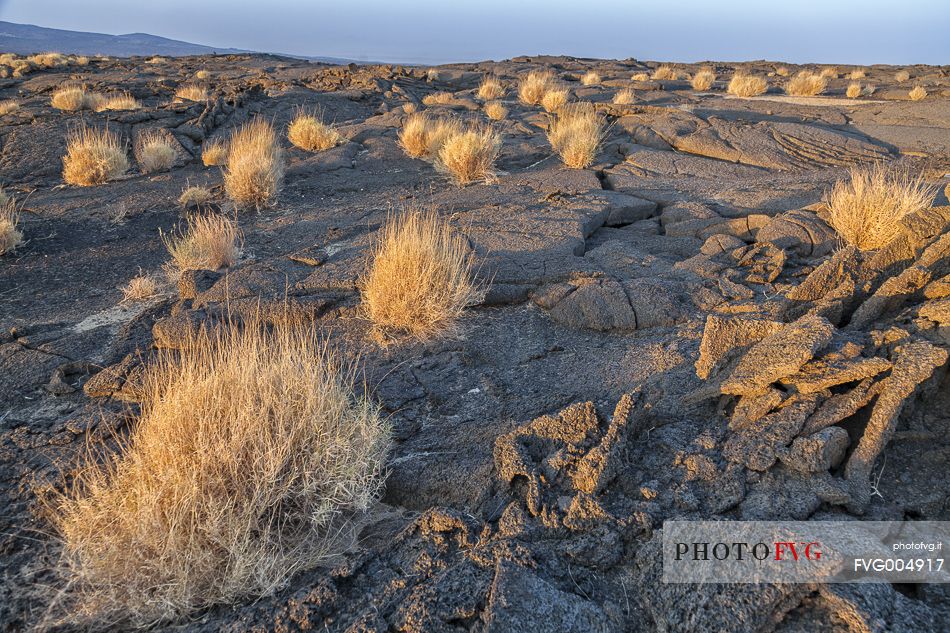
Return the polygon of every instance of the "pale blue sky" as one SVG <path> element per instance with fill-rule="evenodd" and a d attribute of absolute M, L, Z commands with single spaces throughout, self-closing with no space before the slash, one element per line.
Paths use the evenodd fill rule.
<path fill-rule="evenodd" d="M 557 54 L 606 58 L 628 58 L 680 61 L 769 59 L 782 61 L 857 64 L 950 64 L 950 0 L 481 0 L 474 2 L 460 0 L 113 0 L 0 0 L 0 20 L 66 29 L 113 33 L 145 32 L 206 45 L 306 55 L 418 63 L 503 59 L 518 55 Z"/>

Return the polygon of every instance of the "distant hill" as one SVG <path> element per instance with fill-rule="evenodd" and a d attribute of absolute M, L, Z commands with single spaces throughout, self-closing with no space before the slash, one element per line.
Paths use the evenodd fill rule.
<path fill-rule="evenodd" d="M 119 57 L 160 55 L 169 57 L 211 54 L 238 54 L 256 52 L 231 48 L 217 48 L 166 38 L 145 33 L 136 33 L 120 35 L 73 31 L 0 21 L 0 52 L 10 52 L 22 55 L 45 52 L 58 52 L 66 54 L 96 55 L 100 54 Z M 332 63 L 350 63 L 348 59 L 326 57 L 302 57 L 310 60 Z M 302 56 L 287 56 L 301 58 Z"/>

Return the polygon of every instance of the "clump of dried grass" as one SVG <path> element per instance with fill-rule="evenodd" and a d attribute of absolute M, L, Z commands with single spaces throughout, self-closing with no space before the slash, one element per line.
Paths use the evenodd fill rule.
<path fill-rule="evenodd" d="M 913 101 L 919 101 L 925 99 L 928 93 L 922 86 L 918 85 L 908 92 L 908 97 Z"/>
<path fill-rule="evenodd" d="M 474 260 L 465 240 L 453 234 L 451 227 L 434 212 L 410 210 L 397 217 L 390 217 L 379 235 L 368 271 L 360 281 L 362 298 L 361 313 L 373 323 L 378 334 L 386 338 L 405 334 L 421 340 L 455 333 L 458 321 L 466 307 L 477 302 L 483 294 L 473 278 Z"/>
<path fill-rule="evenodd" d="M 460 186 L 477 181 L 490 180 L 494 175 L 493 166 L 501 147 L 501 135 L 490 128 L 476 125 L 451 134 L 446 137 L 437 154 L 436 167 L 452 175 Z"/>
<path fill-rule="evenodd" d="M 431 158 L 437 156 L 442 144 L 448 137 L 461 131 L 461 126 L 456 120 L 441 118 L 434 119 L 425 113 L 413 113 L 405 120 L 398 135 L 399 144 L 407 155 L 413 158 Z"/>
<path fill-rule="evenodd" d="M 119 177 L 129 169 L 129 163 L 125 148 L 118 136 L 107 129 L 96 129 L 83 126 L 71 132 L 67 140 L 67 153 L 63 158 L 63 178 L 67 183 L 82 186 L 88 186 L 101 184 Z"/>
<path fill-rule="evenodd" d="M 228 152 L 228 147 L 226 142 L 221 138 L 205 141 L 202 146 L 201 156 L 204 166 L 216 166 L 223 165 L 227 162 Z"/>
<path fill-rule="evenodd" d="M 499 78 L 495 76 L 489 75 L 484 78 L 479 86 L 477 94 L 478 98 L 487 101 L 495 100 L 501 98 L 505 93 L 504 87 Z"/>
<path fill-rule="evenodd" d="M 179 86 L 175 93 L 176 98 L 195 102 L 206 101 L 209 99 L 209 91 L 205 86 L 197 84 L 186 84 Z"/>
<path fill-rule="evenodd" d="M 178 200 L 179 204 L 185 208 L 194 208 L 201 207 L 208 204 L 213 199 L 214 195 L 212 191 L 206 187 L 198 186 L 188 186 L 182 192 Z"/>
<path fill-rule="evenodd" d="M 614 96 L 612 100 L 613 103 L 619 105 L 628 105 L 636 102 L 636 97 L 634 91 L 628 88 L 624 88 L 617 92 Z"/>
<path fill-rule="evenodd" d="M 849 79 L 856 80 L 865 79 L 867 70 L 863 68 L 855 68 L 849 75 Z"/>
<path fill-rule="evenodd" d="M 185 616 L 209 606 L 272 593 L 300 571 L 336 560 L 352 542 L 361 520 L 382 487 L 384 462 L 391 443 L 391 429 L 377 406 L 356 391 L 354 370 L 334 357 L 313 326 L 287 317 L 272 326 L 255 316 L 192 333 L 181 352 L 161 352 L 143 374 L 141 410 L 131 432 L 114 454 L 91 455 L 70 489 L 51 501 L 54 524 L 64 544 L 60 572 L 68 581 L 65 619 L 84 627 L 140 627 Z"/>
<path fill-rule="evenodd" d="M 846 92 L 846 96 L 853 99 L 859 97 L 862 93 L 862 85 L 858 82 L 853 82 L 848 85 Z"/>
<path fill-rule="evenodd" d="M 159 130 L 153 129 L 148 129 L 141 134 L 138 141 L 138 149 L 136 153 L 141 171 L 145 174 L 169 170 L 178 157 L 177 151 L 167 136 Z"/>
<path fill-rule="evenodd" d="M 802 71 L 786 83 L 785 89 L 786 93 L 793 96 L 816 96 L 822 93 L 827 87 L 827 75 L 811 73 L 807 71 Z"/>
<path fill-rule="evenodd" d="M 443 91 L 439 91 L 425 96 L 423 99 L 423 104 L 428 105 L 444 105 L 452 103 L 454 100 L 454 95 L 451 93 Z"/>
<path fill-rule="evenodd" d="M 576 103 L 571 106 L 563 108 L 548 126 L 547 137 L 554 151 L 560 156 L 563 163 L 568 167 L 578 169 L 585 168 L 592 164 L 596 157 L 597 151 L 604 135 L 604 122 L 591 103 Z"/>
<path fill-rule="evenodd" d="M 325 122 L 322 113 L 299 110 L 288 128 L 288 138 L 293 145 L 310 152 L 324 151 L 332 148 L 343 142 L 343 137 L 333 125 Z"/>
<path fill-rule="evenodd" d="M 238 208 L 253 207 L 257 209 L 272 205 L 276 202 L 284 178 L 284 153 L 274 128 L 269 122 L 263 119 L 254 119 L 231 134 L 226 167 L 223 177 L 226 193 Z"/>
<path fill-rule="evenodd" d="M 716 79 L 716 75 L 712 70 L 704 69 L 696 73 L 691 82 L 692 88 L 697 91 L 707 91 L 711 89 Z"/>
<path fill-rule="evenodd" d="M 96 109 L 98 111 L 124 111 L 137 110 L 142 107 L 139 101 L 127 93 L 105 96 L 99 103 Z"/>
<path fill-rule="evenodd" d="M 209 71 L 202 69 L 203 70 L 199 70 L 195 73 L 195 77 L 200 80 L 202 80 L 210 78 L 211 74 Z"/>
<path fill-rule="evenodd" d="M 484 110 L 489 119 L 494 120 L 501 120 L 505 119 L 508 113 L 508 109 L 499 101 L 490 101 L 484 105 Z"/>
<path fill-rule="evenodd" d="M 140 274 L 131 279 L 123 289 L 123 302 L 133 302 L 145 300 L 156 295 L 159 287 L 158 282 L 150 275 Z"/>
<path fill-rule="evenodd" d="M 763 94 L 767 91 L 768 85 L 766 79 L 758 76 L 746 75 L 737 72 L 731 80 L 727 88 L 728 93 L 736 96 L 745 97 L 757 96 Z"/>
<path fill-rule="evenodd" d="M 937 190 L 926 185 L 921 176 L 911 177 L 906 171 L 889 169 L 881 163 L 869 168 L 852 168 L 849 180 L 838 181 L 825 197 L 830 224 L 844 240 L 863 251 L 874 250 L 884 247 L 899 235 L 902 228 L 901 219 L 909 214 L 931 207 Z"/>
<path fill-rule="evenodd" d="M 19 104 L 16 100 L 12 99 L 0 101 L 0 116 L 2 116 L 14 112 L 19 109 Z"/>
<path fill-rule="evenodd" d="M 677 79 L 677 73 L 671 66 L 665 65 L 661 65 L 655 69 L 652 75 L 652 80 L 673 80 Z"/>
<path fill-rule="evenodd" d="M 162 239 L 172 259 L 172 264 L 177 271 L 192 270 L 216 270 L 234 265 L 241 253 L 241 232 L 236 222 L 222 215 L 211 213 L 193 215 L 188 217 L 186 227 L 182 230 L 167 235 L 163 234 Z"/>
<path fill-rule="evenodd" d="M 779 76 L 785 77 L 790 75 L 790 71 L 787 67 L 783 66 L 781 66 L 777 68 L 776 67 L 775 74 Z"/>
<path fill-rule="evenodd" d="M 534 70 L 523 76 L 520 81 L 519 88 L 519 98 L 521 102 L 527 105 L 539 105 L 546 92 L 554 85 L 556 81 L 554 73 L 549 70 Z"/>
<path fill-rule="evenodd" d="M 0 256 L 13 252 L 17 247 L 23 243 L 23 234 L 18 228 L 19 216 L 16 209 L 14 200 L 3 194 L 4 199 L 0 204 Z"/>
<path fill-rule="evenodd" d="M 839 72 L 837 67 L 825 67 L 819 72 L 820 76 L 826 79 L 837 79 Z"/>
<path fill-rule="evenodd" d="M 894 76 L 896 81 L 899 83 L 902 83 L 910 79 L 910 74 L 906 70 L 902 70 L 896 72 Z"/>
<path fill-rule="evenodd" d="M 581 77 L 581 81 L 582 85 L 586 86 L 590 86 L 599 85 L 602 81 L 600 74 L 593 70 L 589 70 Z"/>
<path fill-rule="evenodd" d="M 568 102 L 570 93 L 566 87 L 556 85 L 552 85 L 541 98 L 541 104 L 545 111 L 551 113 L 556 112 Z"/>
<path fill-rule="evenodd" d="M 95 110 L 101 105 L 103 98 L 100 94 L 88 91 L 85 86 L 66 86 L 55 91 L 51 98 L 51 104 L 54 108 L 66 111 Z"/>
<path fill-rule="evenodd" d="M 641 73 L 636 73 L 631 76 L 631 81 L 642 82 L 649 81 L 650 77 L 648 73 L 640 72 Z"/>

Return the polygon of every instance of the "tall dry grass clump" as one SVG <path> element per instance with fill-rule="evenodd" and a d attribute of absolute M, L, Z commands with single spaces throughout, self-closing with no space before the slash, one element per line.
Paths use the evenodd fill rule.
<path fill-rule="evenodd" d="M 917 101 L 923 100 L 926 97 L 928 93 L 923 87 L 918 85 L 908 92 L 908 96 L 910 100 Z"/>
<path fill-rule="evenodd" d="M 494 176 L 493 166 L 501 147 L 501 135 L 490 128 L 476 125 L 447 136 L 437 154 L 436 167 L 442 171 L 451 174 L 459 185 L 463 186 L 476 181 L 490 180 Z"/>
<path fill-rule="evenodd" d="M 478 98 L 487 101 L 495 100 L 500 98 L 505 94 L 505 90 L 499 78 L 490 74 L 484 78 L 479 86 L 477 93 Z"/>
<path fill-rule="evenodd" d="M 665 65 L 661 65 L 655 69 L 652 75 L 652 80 L 675 80 L 677 77 L 677 73 L 671 66 Z"/>
<path fill-rule="evenodd" d="M 624 88 L 617 92 L 614 96 L 612 100 L 613 103 L 619 105 L 628 105 L 636 102 L 636 97 L 634 91 L 629 88 Z"/>
<path fill-rule="evenodd" d="M 18 223 L 19 219 L 13 198 L 6 198 L 0 205 L 0 256 L 13 252 L 19 245 L 23 243 L 23 234 L 18 228 Z"/>
<path fill-rule="evenodd" d="M 275 203 L 283 182 L 284 172 L 284 161 L 283 150 L 273 126 L 265 119 L 253 119 L 231 134 L 229 145 L 227 162 L 223 177 L 226 193 L 238 208 L 254 207 L 259 209 Z"/>
<path fill-rule="evenodd" d="M 825 67 L 819 72 L 820 76 L 826 79 L 837 79 L 839 72 L 837 67 Z"/>
<path fill-rule="evenodd" d="M 896 81 L 899 83 L 902 83 L 910 79 L 910 73 L 904 70 L 896 72 L 894 76 Z"/>
<path fill-rule="evenodd" d="M 442 118 L 434 119 L 425 113 L 413 113 L 405 120 L 398 135 L 399 144 L 407 155 L 413 158 L 431 158 L 437 156 L 442 145 L 448 137 L 461 131 L 461 125 L 455 120 Z"/>
<path fill-rule="evenodd" d="M 604 122 L 591 103 L 578 103 L 562 109 L 548 126 L 547 137 L 554 151 L 560 156 L 563 163 L 568 167 L 578 169 L 585 168 L 593 163 L 604 134 Z"/>
<path fill-rule="evenodd" d="M 862 93 L 862 85 L 858 82 L 853 82 L 848 85 L 846 92 L 846 96 L 853 99 L 859 97 Z"/>
<path fill-rule="evenodd" d="M 554 73 L 549 70 L 535 70 L 522 77 L 519 86 L 519 98 L 521 102 L 527 105 L 539 105 L 546 92 L 554 85 L 556 81 Z"/>
<path fill-rule="evenodd" d="M 71 488 L 54 501 L 54 522 L 63 543 L 62 573 L 67 577 L 72 604 L 64 605 L 68 619 L 83 626 L 139 627 L 184 616 L 204 607 L 272 593 L 300 571 L 333 561 L 351 544 L 360 521 L 382 487 L 384 462 L 391 443 L 391 429 L 377 406 L 355 391 L 355 371 L 337 360 L 312 326 L 288 319 L 272 327 L 251 317 L 241 324 L 231 322 L 194 334 L 180 354 L 162 353 L 144 374 L 142 409 L 127 440 L 121 441 L 117 453 L 90 460 Z"/>
<path fill-rule="evenodd" d="M 790 75 L 790 71 L 787 67 L 783 66 L 779 66 L 781 67 L 776 68 L 775 73 L 779 76 L 785 77 Z"/>
<path fill-rule="evenodd" d="M 86 186 L 101 184 L 119 177 L 129 169 L 129 163 L 125 148 L 117 135 L 107 129 L 96 129 L 83 126 L 71 132 L 67 140 L 67 153 L 63 158 L 63 177 L 66 182 L 73 185 Z"/>
<path fill-rule="evenodd" d="M 168 235 L 162 234 L 162 240 L 172 259 L 172 264 L 177 271 L 194 270 L 217 270 L 231 266 L 237 261 L 241 251 L 241 233 L 237 223 L 229 218 L 218 214 L 208 213 L 189 216 L 185 229 Z"/>
<path fill-rule="evenodd" d="M 454 333 L 464 309 L 478 301 L 482 293 L 473 277 L 474 260 L 465 240 L 453 233 L 450 226 L 433 211 L 409 210 L 397 217 L 390 217 L 379 235 L 368 270 L 360 282 L 362 298 L 361 310 L 383 338 L 407 334 L 420 340 Z"/>
<path fill-rule="evenodd" d="M 817 74 L 806 71 L 802 71 L 786 83 L 785 89 L 786 93 L 793 96 L 816 96 L 822 93 L 827 87 L 827 79 L 825 74 Z"/>
<path fill-rule="evenodd" d="M 0 116 L 2 116 L 14 112 L 19 109 L 19 104 L 16 100 L 12 99 L 0 101 Z"/>
<path fill-rule="evenodd" d="M 641 73 L 636 73 L 631 76 L 631 81 L 642 82 L 649 81 L 650 77 L 648 73 L 640 72 Z"/>
<path fill-rule="evenodd" d="M 508 109 L 499 101 L 490 101 L 484 105 L 484 110 L 488 118 L 496 121 L 505 119 L 508 113 Z"/>
<path fill-rule="evenodd" d="M 902 228 L 901 219 L 907 215 L 931 207 L 937 190 L 927 186 L 921 177 L 911 177 L 906 171 L 889 169 L 881 163 L 869 168 L 852 168 L 849 180 L 837 182 L 825 198 L 830 224 L 845 241 L 864 251 L 877 249 L 885 246 L 900 234 Z"/>
<path fill-rule="evenodd" d="M 219 138 L 205 141 L 202 146 L 201 155 L 202 161 L 205 166 L 216 166 L 223 165 L 227 162 L 228 150 L 227 142 Z"/>
<path fill-rule="evenodd" d="M 148 275 L 140 274 L 130 280 L 122 290 L 124 303 L 142 301 L 156 295 L 158 291 L 158 283 L 154 278 Z"/>
<path fill-rule="evenodd" d="M 763 94 L 767 91 L 768 85 L 766 79 L 761 77 L 750 75 L 745 75 L 737 72 L 732 78 L 727 88 L 728 93 L 736 96 L 745 97 L 757 96 Z"/>
<path fill-rule="evenodd" d="M 67 111 L 94 110 L 98 108 L 103 101 L 103 96 L 97 93 L 88 91 L 85 86 L 66 86 L 55 91 L 51 98 L 51 106 L 57 109 Z"/>
<path fill-rule="evenodd" d="M 856 80 L 865 79 L 867 70 L 863 68 L 855 68 L 849 75 L 849 79 Z"/>
<path fill-rule="evenodd" d="M 136 153 L 140 170 L 145 174 L 169 170 L 178 158 L 178 153 L 167 135 L 156 129 L 150 129 L 143 132 L 138 139 L 138 148 Z"/>
<path fill-rule="evenodd" d="M 333 148 L 343 142 L 343 138 L 334 126 L 325 122 L 322 113 L 299 110 L 288 127 L 288 138 L 292 144 L 299 148 L 312 152 L 323 151 Z"/>
<path fill-rule="evenodd" d="M 581 83 L 585 86 L 590 86 L 599 85 L 602 80 L 600 74 L 593 70 L 589 70 L 581 78 Z"/>
<path fill-rule="evenodd" d="M 557 111 L 562 107 L 567 104 L 570 95 L 569 90 L 565 87 L 557 85 L 552 85 L 542 96 L 540 104 L 546 112 L 552 113 Z"/>
<path fill-rule="evenodd" d="M 206 101 L 209 99 L 209 92 L 207 88 L 201 85 L 195 84 L 185 84 L 178 87 L 175 93 L 176 98 L 195 102 Z"/>
<path fill-rule="evenodd" d="M 107 96 L 102 98 L 96 109 L 98 111 L 126 111 L 137 110 L 142 107 L 139 101 L 127 93 Z"/>
<path fill-rule="evenodd" d="M 704 69 L 696 73 L 691 82 L 692 88 L 697 91 L 707 91 L 711 89 L 716 79 L 716 75 L 712 70 Z"/>
<path fill-rule="evenodd" d="M 422 101 L 424 105 L 446 105 L 452 103 L 455 98 L 453 93 L 443 91 L 439 91 L 425 96 Z"/>

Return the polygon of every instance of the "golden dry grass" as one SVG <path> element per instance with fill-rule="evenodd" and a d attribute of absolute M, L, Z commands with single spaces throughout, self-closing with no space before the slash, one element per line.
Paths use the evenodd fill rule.
<path fill-rule="evenodd" d="M 288 126 L 288 138 L 292 144 L 299 148 L 312 152 L 323 151 L 330 149 L 342 143 L 344 139 L 333 125 L 325 123 L 322 113 L 299 110 L 294 118 Z"/>
<path fill-rule="evenodd" d="M 677 73 L 671 66 L 665 65 L 661 65 L 655 69 L 652 75 L 652 80 L 675 80 L 677 77 Z"/>
<path fill-rule="evenodd" d="M 55 91 L 51 98 L 51 106 L 57 109 L 67 111 L 94 110 L 98 108 L 103 100 L 103 96 L 97 93 L 88 91 L 85 86 L 66 86 Z"/>
<path fill-rule="evenodd" d="M 153 56 L 145 61 L 146 64 L 161 64 L 167 62 L 166 58 L 159 56 Z"/>
<path fill-rule="evenodd" d="M 635 81 L 640 82 L 649 81 L 650 77 L 648 73 L 640 72 L 641 73 L 636 73 L 631 76 L 631 81 Z"/>
<path fill-rule="evenodd" d="M 549 88 L 542 97 L 540 103 L 545 111 L 551 113 L 555 112 L 565 105 L 569 99 L 569 90 L 565 87 L 555 85 Z"/>
<path fill-rule="evenodd" d="M 901 219 L 907 215 L 931 207 L 937 190 L 927 186 L 920 176 L 913 178 L 905 171 L 888 169 L 883 163 L 869 168 L 852 168 L 849 180 L 838 181 L 825 197 L 830 224 L 845 241 L 864 251 L 877 249 L 885 246 L 898 236 L 902 230 Z"/>
<path fill-rule="evenodd" d="M 496 121 L 505 119 L 508 113 L 508 109 L 499 101 L 491 101 L 485 104 L 484 109 L 487 117 L 492 120 L 496 120 Z"/>
<path fill-rule="evenodd" d="M 619 105 L 628 105 L 636 102 L 636 97 L 634 91 L 628 88 L 625 88 L 618 91 L 614 96 L 612 100 L 613 103 Z"/>
<path fill-rule="evenodd" d="M 914 101 L 919 101 L 925 99 L 928 93 L 922 86 L 917 85 L 913 89 L 908 92 L 908 98 Z"/>
<path fill-rule="evenodd" d="M 585 73 L 581 78 L 581 83 L 585 86 L 590 86 L 599 85 L 602 81 L 600 74 L 595 71 L 591 70 Z"/>
<path fill-rule="evenodd" d="M 442 118 L 434 119 L 424 113 L 415 113 L 407 117 L 402 126 L 398 135 L 399 144 L 407 155 L 413 158 L 431 158 L 437 156 L 442 144 L 448 136 L 461 132 L 461 125 L 455 120 Z"/>
<path fill-rule="evenodd" d="M 103 97 L 96 109 L 98 111 L 126 111 L 137 110 L 142 107 L 139 101 L 126 92 L 122 94 L 112 95 Z"/>
<path fill-rule="evenodd" d="M 19 109 L 19 104 L 17 100 L 11 99 L 0 101 L 0 116 L 6 115 L 16 111 Z"/>
<path fill-rule="evenodd" d="M 478 89 L 477 94 L 478 98 L 487 101 L 495 100 L 501 98 L 505 93 L 504 87 L 499 78 L 491 75 L 483 79 Z"/>
<path fill-rule="evenodd" d="M 777 68 L 776 67 L 775 73 L 780 76 L 785 77 L 790 75 L 790 71 L 787 67 L 781 66 Z"/>
<path fill-rule="evenodd" d="M 549 90 L 556 81 L 554 73 L 549 70 L 536 70 L 530 72 L 522 77 L 519 86 L 519 98 L 521 102 L 527 105 L 539 105 L 546 92 Z"/>
<path fill-rule="evenodd" d="M 849 75 L 849 79 L 853 80 L 857 80 L 864 79 L 866 76 L 867 70 L 863 68 L 857 68 L 853 69 Z"/>
<path fill-rule="evenodd" d="M 14 200 L 3 194 L 5 199 L 0 204 L 0 256 L 14 252 L 17 247 L 23 243 L 23 234 L 18 228 L 18 222 L 19 218 L 16 209 Z"/>
<path fill-rule="evenodd" d="M 228 150 L 227 142 L 219 138 L 205 141 L 202 146 L 201 156 L 204 166 L 214 166 L 223 165 L 227 162 Z"/>
<path fill-rule="evenodd" d="M 806 71 L 802 71 L 788 81 L 785 87 L 785 92 L 790 95 L 795 96 L 815 96 L 821 94 L 827 87 L 827 79 L 825 74 L 817 74 Z"/>
<path fill-rule="evenodd" d="M 391 430 L 379 407 L 355 391 L 355 371 L 335 358 L 312 325 L 287 318 L 271 328 L 257 317 L 195 333 L 180 354 L 161 353 L 144 375 L 142 409 L 130 432 L 114 454 L 91 457 L 71 488 L 53 501 L 54 522 L 65 549 L 59 571 L 67 578 L 71 604 L 64 605 L 67 619 L 81 626 L 140 627 L 188 615 L 204 607 L 272 593 L 300 571 L 335 561 L 352 544 L 360 522 L 381 489 L 385 459 L 391 443 Z"/>
<path fill-rule="evenodd" d="M 415 113 L 418 109 L 417 103 L 409 102 L 403 105 L 402 108 L 404 113 L 409 114 Z"/>
<path fill-rule="evenodd" d="M 439 170 L 451 174 L 459 185 L 463 186 L 472 182 L 490 180 L 494 175 L 493 166 L 501 147 L 501 135 L 488 127 L 476 125 L 448 135 L 442 143 L 436 157 L 436 166 Z"/>
<path fill-rule="evenodd" d="M 466 307 L 477 302 L 482 294 L 473 277 L 474 259 L 464 239 L 453 234 L 450 226 L 433 211 L 409 210 L 397 217 L 390 217 L 378 237 L 373 256 L 366 273 L 360 280 L 362 298 L 361 313 L 373 323 L 378 334 L 383 338 L 406 335 L 421 339 L 453 334 L 457 331 L 457 323 Z"/>
<path fill-rule="evenodd" d="M 898 83 L 902 83 L 910 79 L 910 75 L 908 71 L 903 70 L 895 73 L 894 78 Z"/>
<path fill-rule="evenodd" d="M 727 92 L 736 96 L 745 97 L 757 96 L 765 93 L 768 89 L 768 85 L 765 78 L 757 76 L 735 73 L 727 87 Z"/>
<path fill-rule="evenodd" d="M 140 274 L 131 279 L 123 289 L 123 302 L 133 302 L 140 301 L 147 299 L 156 295 L 158 291 L 158 283 L 154 278 L 148 275 Z"/>
<path fill-rule="evenodd" d="M 263 119 L 254 119 L 231 134 L 227 162 L 223 177 L 226 193 L 238 208 L 254 207 L 258 209 L 275 204 L 283 182 L 284 172 L 284 153 L 275 130 L 269 122 Z"/>
<path fill-rule="evenodd" d="M 692 79 L 691 84 L 692 88 L 697 91 L 707 91 L 711 89 L 716 79 L 716 76 L 714 72 L 710 70 L 699 70 Z"/>
<path fill-rule="evenodd" d="M 452 103 L 454 100 L 454 95 L 451 93 L 443 91 L 439 91 L 425 96 L 423 99 L 423 104 L 428 105 L 444 105 Z"/>
<path fill-rule="evenodd" d="M 858 82 L 853 82 L 848 85 L 846 92 L 846 96 L 853 99 L 859 97 L 862 93 L 862 85 Z"/>
<path fill-rule="evenodd" d="M 183 208 L 189 208 L 200 207 L 208 204 L 214 197 L 213 192 L 208 188 L 200 186 L 189 186 L 182 191 L 178 201 Z"/>
<path fill-rule="evenodd" d="M 593 163 L 604 134 L 604 122 L 591 103 L 576 103 L 561 110 L 548 126 L 547 137 L 554 151 L 560 156 L 563 163 L 568 167 L 578 169 L 587 167 Z"/>
<path fill-rule="evenodd" d="M 82 186 L 98 185 L 122 176 L 130 167 L 125 147 L 116 134 L 106 129 L 96 129 L 83 126 L 72 131 L 67 138 L 67 153 L 63 158 L 63 178 L 67 183 Z"/>
<path fill-rule="evenodd" d="M 27 59 L 38 66 L 48 68 L 52 68 L 66 65 L 68 61 L 67 57 L 60 53 L 56 52 L 46 52 L 48 53 L 35 54 Z"/>
<path fill-rule="evenodd" d="M 837 67 L 825 67 L 820 71 L 819 75 L 826 79 L 837 79 L 839 72 Z"/>
<path fill-rule="evenodd" d="M 175 93 L 176 98 L 196 102 L 205 101 L 209 99 L 209 93 L 207 87 L 197 84 L 186 84 L 179 86 Z"/>
<path fill-rule="evenodd" d="M 216 270 L 234 265 L 241 253 L 241 232 L 236 222 L 222 215 L 210 213 L 193 215 L 188 217 L 185 229 L 166 235 L 162 233 L 162 240 L 172 259 L 172 264 L 177 271 L 192 270 Z"/>
<path fill-rule="evenodd" d="M 86 66 L 90 63 L 90 58 L 86 56 L 78 56 L 73 58 L 72 62 L 76 65 L 81 66 Z"/>
<path fill-rule="evenodd" d="M 199 70 L 195 73 L 195 77 L 200 80 L 202 80 L 210 78 L 211 74 L 209 71 L 202 69 L 203 70 Z"/>
<path fill-rule="evenodd" d="M 138 138 L 138 150 L 136 154 L 141 172 L 145 174 L 169 170 L 178 157 L 177 151 L 167 136 L 159 130 L 153 129 L 147 129 Z"/>

